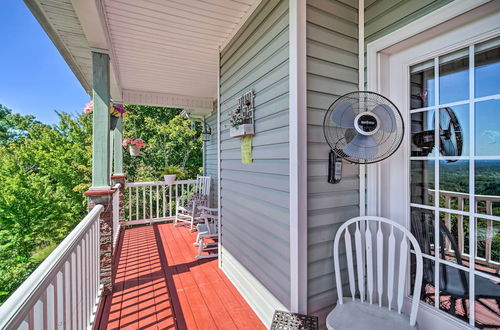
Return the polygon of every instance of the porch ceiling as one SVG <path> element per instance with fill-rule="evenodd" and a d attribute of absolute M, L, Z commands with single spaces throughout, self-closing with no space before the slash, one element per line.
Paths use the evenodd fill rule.
<path fill-rule="evenodd" d="M 255 8 L 261 0 L 100 0 L 93 1 L 83 0 L 25 0 L 28 6 L 45 29 L 86 90 L 91 91 L 92 76 L 90 51 L 95 50 L 109 53 L 111 58 L 112 78 L 112 99 L 128 103 L 178 107 L 192 109 L 195 114 L 204 114 L 211 111 L 217 90 L 218 49 L 224 47 Z"/>

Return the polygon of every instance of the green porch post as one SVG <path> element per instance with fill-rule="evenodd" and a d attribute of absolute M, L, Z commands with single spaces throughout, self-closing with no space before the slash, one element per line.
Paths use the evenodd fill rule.
<path fill-rule="evenodd" d="M 110 74 L 109 55 L 102 53 L 92 52 L 93 70 L 93 99 L 94 103 L 93 120 L 93 155 L 92 178 L 92 189 L 109 189 L 111 183 L 110 180 L 110 118 L 109 114 L 110 92 Z"/>
<path fill-rule="evenodd" d="M 120 175 L 124 174 L 123 171 L 123 149 L 122 145 L 123 137 L 123 119 L 121 116 L 118 120 L 116 127 L 113 132 L 113 166 L 114 164 L 113 171 L 113 175 Z"/>

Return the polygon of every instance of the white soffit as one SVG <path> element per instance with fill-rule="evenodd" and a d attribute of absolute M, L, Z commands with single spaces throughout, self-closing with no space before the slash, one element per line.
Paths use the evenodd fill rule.
<path fill-rule="evenodd" d="M 145 99 L 158 100 L 151 105 L 160 103 L 164 100 L 185 100 L 201 109 L 212 108 L 211 100 L 215 99 L 217 92 L 218 52 L 246 18 L 246 14 L 253 10 L 256 0 L 102 0 L 113 56 L 112 60 L 117 69 L 125 103 L 134 94 L 134 100 Z M 184 103 L 174 102 L 173 107 Z"/>
<path fill-rule="evenodd" d="M 111 93 L 113 99 L 129 103 L 190 108 L 201 114 L 211 111 L 217 92 L 218 50 L 223 49 L 262 0 L 25 0 L 30 9 L 49 35 L 67 62 L 86 90 L 90 93 L 92 80 L 90 50 L 102 51 L 110 54 L 111 62 Z"/>

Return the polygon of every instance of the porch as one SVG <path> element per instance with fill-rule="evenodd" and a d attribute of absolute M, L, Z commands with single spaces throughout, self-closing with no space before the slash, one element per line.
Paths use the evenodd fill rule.
<path fill-rule="evenodd" d="M 216 259 L 195 260 L 197 250 L 193 245 L 196 235 L 181 227 L 175 227 L 171 222 L 127 228 L 122 232 L 114 261 L 116 272 L 114 279 L 114 290 L 112 294 L 103 298 L 102 308 L 95 323 L 95 329 L 147 329 L 151 328 L 172 329 L 260 329 L 266 328 L 218 266 Z"/>

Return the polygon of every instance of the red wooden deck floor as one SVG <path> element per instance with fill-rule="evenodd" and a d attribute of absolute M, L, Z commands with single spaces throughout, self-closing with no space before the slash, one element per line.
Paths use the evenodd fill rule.
<path fill-rule="evenodd" d="M 117 252 L 116 271 L 113 294 L 105 298 L 102 309 L 94 327 L 100 329 L 266 329 L 260 320 L 218 267 L 216 259 L 195 260 L 196 250 L 193 245 L 196 234 L 182 227 L 175 227 L 171 224 L 154 225 L 125 229 Z"/>

